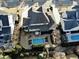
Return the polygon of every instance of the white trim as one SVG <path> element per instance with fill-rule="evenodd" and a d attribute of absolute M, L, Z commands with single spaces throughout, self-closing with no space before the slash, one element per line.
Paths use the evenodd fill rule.
<path fill-rule="evenodd" d="M 41 29 L 30 29 L 28 30 L 23 30 L 26 31 L 39 31 Z"/>
<path fill-rule="evenodd" d="M 45 13 L 44 8 L 43 10 L 43 6 L 42 5 L 42 10 L 44 15 L 46 18 L 48 22 L 49 24 L 50 22 L 50 21 L 46 14 Z"/>
<path fill-rule="evenodd" d="M 43 25 L 47 25 L 49 23 L 40 23 L 36 24 L 32 24 L 28 26 L 32 26 Z"/>
<path fill-rule="evenodd" d="M 13 16 L 12 15 L 8 15 L 9 25 L 11 28 L 11 33 L 12 35 L 14 31 L 14 27 L 15 21 L 14 23 Z"/>
<path fill-rule="evenodd" d="M 61 20 L 60 15 L 58 9 L 56 8 L 54 4 L 50 5 L 53 7 L 52 18 L 55 18 L 53 19 L 57 25 L 58 24 L 60 23 L 60 18 Z"/>
<path fill-rule="evenodd" d="M 1 26 L 0 31 L 2 31 L 2 27 L 3 25 L 1 19 L 0 22 L 0 28 Z"/>

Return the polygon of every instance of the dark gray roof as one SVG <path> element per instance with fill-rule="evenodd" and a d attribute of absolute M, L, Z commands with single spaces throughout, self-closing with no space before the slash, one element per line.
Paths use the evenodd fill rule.
<path fill-rule="evenodd" d="M 79 26 L 79 19 L 78 21 L 79 16 L 77 15 L 79 15 L 79 11 L 68 11 L 66 12 L 67 16 L 68 17 L 64 18 L 62 16 L 64 24 L 61 25 L 64 25 L 64 30 L 70 30 L 71 29 Z M 77 14 L 76 15 L 76 13 L 77 13 Z"/>
<path fill-rule="evenodd" d="M 2 22 L 4 27 L 5 26 L 9 26 L 8 15 L 0 15 L 0 19 Z"/>
<path fill-rule="evenodd" d="M 70 19 L 76 19 L 76 11 L 69 11 L 65 12 L 67 13 L 67 18 Z"/>
<path fill-rule="evenodd" d="M 4 7 L 15 7 L 19 5 L 20 3 L 20 1 L 18 0 L 5 0 L 5 2 L 2 3 L 3 8 Z M 7 4 L 7 6 L 5 5 Z M 6 4 L 5 3 L 6 1 Z"/>
<path fill-rule="evenodd" d="M 54 0 L 54 4 L 55 2 L 56 6 L 67 5 L 72 5 L 73 1 L 69 0 Z"/>
<path fill-rule="evenodd" d="M 79 9 L 79 5 L 75 5 L 77 6 L 72 7 L 72 9 Z"/>
<path fill-rule="evenodd" d="M 43 12 L 42 11 L 42 7 L 43 6 L 39 7 L 37 11 Z"/>
<path fill-rule="evenodd" d="M 35 31 L 48 31 L 49 30 L 50 26 L 48 25 L 46 26 L 46 25 L 42 25 L 42 26 L 40 25 L 39 26 L 31 26 L 28 28 L 28 27 L 24 28 L 24 30 L 28 30 L 27 32 L 30 31 L 31 28 L 33 30 L 33 29 L 40 29 Z M 29 30 L 28 29 L 29 29 Z"/>
<path fill-rule="evenodd" d="M 32 9 L 30 9 L 28 13 L 28 16 L 30 20 L 30 24 L 34 24 L 43 23 L 48 23 L 48 22 L 44 14 L 42 13 L 44 12 L 37 13 L 32 11 Z"/>
<path fill-rule="evenodd" d="M 75 21 L 64 21 L 65 30 L 69 30 L 78 26 L 77 22 Z"/>
<path fill-rule="evenodd" d="M 29 18 L 27 19 L 24 18 L 24 21 L 23 21 L 23 26 L 26 26 L 24 27 L 25 30 L 31 29 L 32 30 L 32 29 L 40 29 L 38 31 L 48 31 L 50 27 L 52 26 L 53 22 L 52 18 L 50 16 L 46 14 L 50 22 L 48 22 L 47 18 L 45 17 L 45 15 L 43 14 L 43 12 L 37 13 L 32 11 L 32 9 L 30 9 L 28 15 L 29 15 Z M 33 25 L 32 27 L 31 24 L 40 24 L 40 25 Z M 41 23 L 43 23 L 43 25 L 41 25 Z M 48 23 L 47 25 L 46 23 Z M 50 19 L 49 18 L 50 18 Z M 26 27 L 26 28 L 25 28 Z"/>
<path fill-rule="evenodd" d="M 26 20 L 26 24 L 25 22 L 24 25 L 25 26 L 29 24 L 29 26 L 32 24 L 37 24 L 44 23 L 48 23 L 48 20 L 47 22 L 46 18 L 43 13 L 33 13 L 35 12 L 31 13 L 31 15 L 29 12 L 29 19 L 25 20 L 24 19 L 24 23 Z"/>
<path fill-rule="evenodd" d="M 2 30 L 2 34 L 10 34 L 11 33 L 11 29 L 10 31 L 11 27 L 7 26 L 9 27 L 3 27 Z"/>

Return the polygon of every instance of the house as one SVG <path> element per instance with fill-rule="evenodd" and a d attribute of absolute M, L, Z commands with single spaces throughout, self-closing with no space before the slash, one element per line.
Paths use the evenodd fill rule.
<path fill-rule="evenodd" d="M 4 7 L 15 7 L 19 5 L 20 5 L 20 1 L 18 0 L 6 0 L 4 1 L 3 1 L 1 6 Z"/>
<path fill-rule="evenodd" d="M 24 34 L 22 35 L 21 36 L 20 43 L 22 47 L 23 45 L 23 48 L 28 49 L 30 49 L 38 47 L 44 47 L 45 44 L 47 43 L 48 44 L 52 44 L 50 42 L 51 38 L 50 40 L 50 34 L 52 33 L 54 26 L 53 28 L 54 23 L 53 18 L 45 12 L 44 12 L 42 8 L 44 7 L 39 6 L 41 7 L 37 8 L 37 10 L 33 10 L 31 6 L 26 13 L 26 10 L 24 15 L 24 12 L 22 16 L 23 20 L 22 31 L 20 31 Z"/>
<path fill-rule="evenodd" d="M 63 35 L 64 39 L 65 40 L 61 39 L 66 43 L 70 43 L 79 42 L 79 10 L 77 9 L 72 9 L 71 11 L 67 11 L 62 14 L 61 24 L 62 30 L 64 33 Z"/>
<path fill-rule="evenodd" d="M 53 22 L 54 24 L 52 17 L 51 19 L 51 15 L 50 17 L 46 12 L 45 14 L 42 10 L 42 7 L 40 7 L 37 11 L 33 11 L 32 8 L 29 9 L 28 14 L 28 18 L 23 18 L 23 28 L 25 32 L 37 32 L 35 31 L 40 32 L 38 31 L 42 32 L 45 31 L 49 31 L 53 29 L 52 24 L 53 26 Z M 52 28 L 51 29 L 51 27 L 52 27 Z"/>
<path fill-rule="evenodd" d="M 0 47 L 4 47 L 5 45 L 10 46 L 8 45 L 7 44 L 11 43 L 13 33 L 14 29 L 14 21 L 12 15 L 2 15 L 1 13 L 0 18 Z"/>
<path fill-rule="evenodd" d="M 54 0 L 55 5 L 58 6 L 65 6 L 72 5 L 73 1 L 71 0 Z"/>

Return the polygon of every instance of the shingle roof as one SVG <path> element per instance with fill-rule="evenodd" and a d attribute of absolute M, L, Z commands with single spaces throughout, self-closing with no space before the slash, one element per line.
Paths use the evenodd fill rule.
<path fill-rule="evenodd" d="M 18 6 L 20 4 L 20 1 L 19 0 L 6 0 L 5 2 L 6 2 L 6 4 L 4 2 L 2 4 L 3 7 L 15 7 Z M 7 4 L 7 5 L 6 5 Z"/>
<path fill-rule="evenodd" d="M 69 0 L 54 0 L 56 5 L 57 6 L 66 5 L 70 5 L 74 2 L 73 1 Z"/>
<path fill-rule="evenodd" d="M 79 5 L 77 5 L 72 8 L 73 9 L 79 9 Z"/>
<path fill-rule="evenodd" d="M 67 14 L 67 18 L 70 19 L 76 19 L 76 11 L 67 11 L 66 14 Z"/>
<path fill-rule="evenodd" d="M 69 30 L 78 26 L 77 22 L 75 21 L 64 21 L 64 24 L 65 28 L 64 26 L 65 30 Z"/>
<path fill-rule="evenodd" d="M 79 20 L 78 19 L 79 16 L 78 15 L 79 15 L 77 11 L 68 11 L 66 13 L 67 14 L 67 18 L 63 18 L 63 17 L 62 18 L 63 18 L 63 22 L 62 25 L 64 25 L 63 29 L 64 28 L 64 30 L 71 30 L 72 29 L 79 26 Z M 63 24 L 64 23 L 64 24 Z"/>
<path fill-rule="evenodd" d="M 42 12 L 42 7 L 38 8 L 37 12 L 38 11 Z"/>
<path fill-rule="evenodd" d="M 28 15 L 30 17 L 27 19 L 24 18 L 24 21 L 23 21 L 23 26 L 27 27 L 25 29 L 28 30 L 28 28 L 32 30 L 32 29 L 38 29 L 38 31 L 48 31 L 51 26 L 52 26 L 50 22 L 48 22 L 47 18 L 45 17 L 45 15 L 43 14 L 43 12 L 37 13 L 32 11 L 32 9 L 29 10 Z M 48 17 L 48 15 L 46 15 L 48 17 L 48 19 L 51 17 Z M 53 21 L 52 18 L 51 19 Z M 50 21 L 50 20 L 49 20 Z"/>
<path fill-rule="evenodd" d="M 5 26 L 9 26 L 8 17 L 7 15 L 0 15 L 0 19 L 2 22 L 4 27 Z"/>

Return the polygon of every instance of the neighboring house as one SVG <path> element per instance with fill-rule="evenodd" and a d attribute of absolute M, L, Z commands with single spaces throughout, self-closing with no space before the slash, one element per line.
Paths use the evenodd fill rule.
<path fill-rule="evenodd" d="M 2 2 L 2 7 L 15 7 L 19 5 L 20 5 L 21 1 L 17 0 L 6 0 Z"/>
<path fill-rule="evenodd" d="M 70 11 L 66 11 L 66 12 L 62 14 L 61 24 L 63 32 L 64 32 L 63 37 L 64 35 L 64 40 L 62 39 L 64 41 L 69 43 L 74 42 L 79 42 L 79 9 L 73 9 Z"/>
<path fill-rule="evenodd" d="M 73 1 L 71 0 L 54 0 L 55 5 L 58 6 L 65 6 L 72 5 Z"/>
<path fill-rule="evenodd" d="M 12 15 L 0 15 L 0 47 L 5 47 L 3 48 L 8 47 L 10 46 L 7 44 L 11 43 L 11 41 L 14 29 L 14 21 Z"/>

